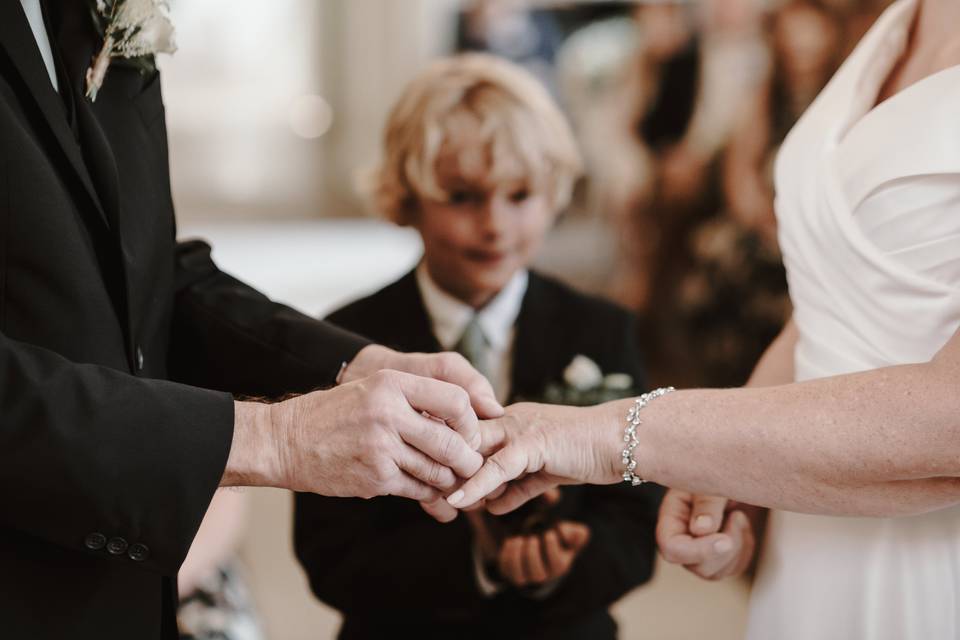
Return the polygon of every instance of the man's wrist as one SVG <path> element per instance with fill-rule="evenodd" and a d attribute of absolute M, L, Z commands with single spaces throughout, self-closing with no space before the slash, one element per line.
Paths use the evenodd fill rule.
<path fill-rule="evenodd" d="M 234 401 L 234 429 L 231 447 L 225 471 L 221 481 L 221 486 L 282 486 L 279 470 L 280 455 L 274 421 L 274 409 L 277 405 L 251 401 Z"/>

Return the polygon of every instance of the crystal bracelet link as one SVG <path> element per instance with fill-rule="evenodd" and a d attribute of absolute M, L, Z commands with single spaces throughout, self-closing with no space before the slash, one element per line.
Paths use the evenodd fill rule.
<path fill-rule="evenodd" d="M 622 462 L 625 468 L 621 478 L 635 487 L 645 482 L 640 476 L 635 473 L 637 465 L 633 452 L 639 443 L 636 435 L 636 431 L 641 422 L 639 414 L 641 410 L 654 400 L 674 391 L 675 387 L 664 387 L 643 394 L 636 399 L 628 412 L 623 440 L 625 444 L 622 454 Z"/>

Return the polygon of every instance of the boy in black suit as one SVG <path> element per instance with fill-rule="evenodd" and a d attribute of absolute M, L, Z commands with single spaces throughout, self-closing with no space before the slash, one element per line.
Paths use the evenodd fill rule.
<path fill-rule="evenodd" d="M 411 84 L 393 110 L 386 129 L 385 160 L 378 181 L 379 206 L 395 223 L 412 225 L 421 233 L 425 248 L 422 264 L 397 282 L 330 315 L 331 322 L 408 353 L 458 350 L 490 379 L 501 401 L 545 399 L 545 395 L 578 396 L 574 388 L 602 387 L 603 374 L 626 394 L 643 386 L 632 315 L 609 303 L 585 296 L 527 268 L 556 216 L 567 204 L 581 164 L 569 126 L 547 93 L 532 77 L 514 65 L 489 56 L 473 54 L 437 62 Z M 296 497 L 296 551 L 317 597 L 344 613 L 340 638 L 410 637 L 501 638 L 614 638 L 617 629 L 607 610 L 612 603 L 651 576 L 655 554 L 654 533 L 660 490 L 656 486 L 567 487 L 519 514 L 500 519 L 476 510 L 447 525 L 439 524 L 413 504 L 399 499 L 339 500 L 304 494 Z"/>

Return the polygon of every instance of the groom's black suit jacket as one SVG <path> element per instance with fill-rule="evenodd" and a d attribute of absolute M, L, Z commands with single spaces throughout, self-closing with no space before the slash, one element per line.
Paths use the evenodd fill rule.
<path fill-rule="evenodd" d="M 175 576 L 223 472 L 232 437 L 233 405 L 231 394 L 274 395 L 332 383 L 342 360 L 350 360 L 365 341 L 275 304 L 216 268 L 204 243 L 176 244 L 159 76 L 114 65 L 94 105 L 82 96 L 84 73 L 99 45 L 85 0 L 49 0 L 47 20 L 62 93 L 55 92 L 19 1 L 1 0 L 0 5 L 0 497 L 0 637 L 11 640 L 59 638 L 136 640 L 175 637 Z"/>
<path fill-rule="evenodd" d="M 439 524 L 422 512 L 416 503 L 392 497 L 342 500 L 302 494 L 296 496 L 295 549 L 316 596 L 344 613 L 341 639 L 396 637 L 594 639 L 615 637 L 615 625 L 606 610 L 612 603 L 651 576 L 655 554 L 654 532 L 661 489 L 651 484 L 636 488 L 620 484 L 606 487 L 563 487 L 560 517 L 590 525 L 592 538 L 558 588 L 548 597 L 538 600 L 511 588 L 492 598 L 485 598 L 477 586 L 473 564 L 471 531 L 465 516 L 449 524 Z M 576 293 L 568 287 L 532 272 L 516 325 L 511 398 L 540 399 L 547 383 L 563 381 L 563 370 L 578 353 L 593 359 L 605 373 L 629 373 L 642 389 L 643 380 L 632 315 L 609 303 Z M 329 321 L 401 351 L 435 352 L 440 351 L 413 272 L 387 287 L 330 315 Z"/>

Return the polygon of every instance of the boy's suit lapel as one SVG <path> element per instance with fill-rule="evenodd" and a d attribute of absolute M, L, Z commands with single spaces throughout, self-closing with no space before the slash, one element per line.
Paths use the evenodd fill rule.
<path fill-rule="evenodd" d="M 441 351 L 442 347 L 436 338 L 417 283 L 414 269 L 398 281 L 390 296 L 384 301 L 388 304 L 381 312 L 385 321 L 389 322 L 392 346 L 404 351 L 433 353 Z"/>
<path fill-rule="evenodd" d="M 531 270 L 528 285 L 517 320 L 517 329 L 513 353 L 512 370 L 511 402 L 519 398 L 535 400 L 541 395 L 546 384 L 557 377 L 569 359 L 565 350 L 559 350 L 559 346 L 564 344 L 564 319 L 558 315 L 556 292 L 539 276 Z"/>

